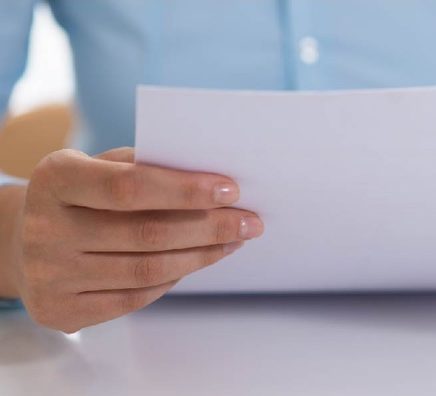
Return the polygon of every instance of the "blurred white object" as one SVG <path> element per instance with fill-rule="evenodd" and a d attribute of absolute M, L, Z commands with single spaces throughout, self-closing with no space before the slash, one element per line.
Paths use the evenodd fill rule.
<path fill-rule="evenodd" d="M 34 108 L 53 103 L 70 103 L 74 94 L 74 77 L 71 52 L 67 38 L 65 34 L 55 21 L 49 8 L 46 4 L 41 4 L 36 7 L 33 27 L 31 34 L 28 63 L 25 73 L 16 86 L 13 92 L 10 103 L 10 112 L 14 115 L 26 112 Z"/>

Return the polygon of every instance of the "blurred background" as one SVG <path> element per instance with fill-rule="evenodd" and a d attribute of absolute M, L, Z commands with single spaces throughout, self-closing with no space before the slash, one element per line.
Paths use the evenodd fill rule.
<path fill-rule="evenodd" d="M 28 63 L 24 74 L 17 84 L 11 96 L 9 111 L 6 119 L 1 123 L 0 136 L 0 169 L 12 175 L 23 177 L 29 177 L 34 166 L 44 155 L 65 146 L 73 124 L 74 77 L 72 57 L 67 37 L 62 30 L 56 23 L 48 7 L 44 4 L 39 4 L 35 10 L 34 22 L 31 34 Z"/>

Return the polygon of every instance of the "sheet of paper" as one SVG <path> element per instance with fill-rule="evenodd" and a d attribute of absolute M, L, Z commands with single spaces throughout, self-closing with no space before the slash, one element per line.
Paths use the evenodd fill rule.
<path fill-rule="evenodd" d="M 421 88 L 333 92 L 238 92 L 145 87 L 138 87 L 136 160 L 189 170 L 215 172 L 233 177 L 240 185 L 242 194 L 239 206 L 258 212 L 267 224 L 264 238 L 247 243 L 243 249 L 223 261 L 184 280 L 175 291 L 182 292 L 277 292 L 375 290 L 416 290 L 436 288 L 436 88 Z"/>

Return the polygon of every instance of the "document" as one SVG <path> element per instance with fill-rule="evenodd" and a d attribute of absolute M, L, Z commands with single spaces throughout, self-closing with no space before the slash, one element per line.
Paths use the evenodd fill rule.
<path fill-rule="evenodd" d="M 259 213 L 265 224 L 265 233 L 262 238 L 250 241 L 232 256 L 183 280 L 174 291 L 181 293 L 254 292 L 294 292 L 430 290 L 436 288 L 436 87 L 381 90 L 314 92 L 218 91 L 140 86 L 137 93 L 137 119 L 136 158 L 138 162 L 146 162 L 185 170 L 213 172 L 230 176 L 241 186 L 241 199 L 237 206 Z"/>

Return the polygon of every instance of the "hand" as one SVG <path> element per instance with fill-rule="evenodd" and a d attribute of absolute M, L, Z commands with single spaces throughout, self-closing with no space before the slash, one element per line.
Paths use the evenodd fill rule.
<path fill-rule="evenodd" d="M 133 149 L 124 148 L 111 151 L 94 158 L 72 150 L 64 150 L 48 155 L 37 167 L 28 186 L 20 228 L 15 245 L 20 247 L 17 254 L 17 289 L 30 315 L 40 324 L 69 333 L 91 325 L 110 320 L 148 305 L 166 293 L 178 280 L 191 273 L 216 262 L 241 247 L 244 241 L 262 235 L 263 225 L 259 218 L 251 212 L 228 208 L 239 199 L 238 186 L 225 176 L 179 171 L 157 167 L 133 164 Z"/>

